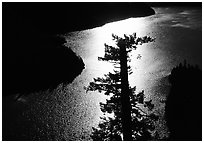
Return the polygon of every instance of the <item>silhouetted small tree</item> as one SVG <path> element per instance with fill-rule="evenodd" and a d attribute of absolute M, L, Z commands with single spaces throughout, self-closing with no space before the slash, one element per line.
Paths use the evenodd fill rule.
<path fill-rule="evenodd" d="M 171 84 L 171 87 L 170 92 L 167 98 L 165 110 L 165 114 L 168 128 L 169 128 L 170 133 L 169 140 L 187 140 L 191 141 L 196 140 L 202 140 L 202 73 L 198 66 L 193 66 L 189 64 L 187 64 L 185 60 L 183 65 L 181 62 L 177 67 L 173 68 L 171 73 L 169 77 L 169 80 Z"/>
<path fill-rule="evenodd" d="M 123 94 L 121 93 L 121 89 L 124 83 L 122 82 L 121 77 L 122 72 L 117 70 L 119 68 L 121 69 L 122 64 L 121 63 L 121 47 L 126 49 L 128 53 L 137 48 L 136 45 L 154 41 L 155 40 L 147 36 L 140 38 L 141 37 L 136 37 L 136 33 L 128 36 L 124 34 L 124 38 L 119 37 L 115 35 L 111 35 L 116 42 L 117 47 L 113 47 L 105 44 L 105 53 L 104 57 L 99 57 L 99 60 L 108 61 L 114 63 L 115 68 L 113 73 L 109 72 L 110 73 L 103 75 L 106 77 L 98 78 L 94 78 L 94 82 L 90 82 L 90 84 L 87 89 L 87 91 L 95 91 L 104 92 L 105 95 L 109 96 L 105 103 L 100 103 L 101 110 L 104 114 L 97 128 L 93 127 L 93 131 L 91 136 L 93 140 L 98 141 L 102 141 L 106 140 L 111 141 L 115 140 L 116 141 L 124 140 L 124 130 L 123 128 L 124 124 L 123 122 L 124 116 L 122 108 L 124 103 L 122 103 L 124 98 L 122 99 Z M 131 105 L 130 111 L 131 121 L 130 125 L 132 140 L 153 140 L 159 135 L 155 131 L 155 123 L 158 119 L 158 116 L 151 112 L 154 107 L 151 100 L 145 100 L 145 96 L 143 91 L 137 94 L 135 93 L 136 87 L 131 88 L 128 83 L 128 88 L 125 93 L 129 98 L 129 102 L 124 102 Z M 127 71 L 130 75 L 132 72 L 131 67 L 127 65 Z M 126 62 L 131 60 L 127 53 L 126 61 Z M 105 115 L 106 113 L 113 114 L 113 117 L 107 116 Z"/>

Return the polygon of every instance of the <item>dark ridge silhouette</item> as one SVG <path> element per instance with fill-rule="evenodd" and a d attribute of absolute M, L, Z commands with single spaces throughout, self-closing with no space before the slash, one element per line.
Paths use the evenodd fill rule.
<path fill-rule="evenodd" d="M 201 7 L 202 6 L 202 2 L 146 2 L 146 4 L 152 7 L 179 7 L 177 6 L 182 7 Z"/>
<path fill-rule="evenodd" d="M 3 45 L 3 95 L 9 95 L 17 93 L 26 94 L 26 93 L 35 92 L 40 90 L 53 89 L 61 83 L 68 83 L 72 81 L 78 75 L 79 75 L 84 67 L 84 64 L 81 58 L 76 56 L 76 54 L 70 49 L 62 45 L 64 40 L 59 37 L 38 38 L 36 34 L 36 38 L 31 36 L 28 38 L 32 38 L 33 43 L 27 43 L 27 41 L 23 44 L 14 43 Z M 27 40 L 27 38 L 24 39 Z"/>
<path fill-rule="evenodd" d="M 165 112 L 167 124 L 168 127 L 170 132 L 169 140 L 174 140 L 181 141 L 179 140 L 188 141 L 201 141 L 202 139 L 202 73 L 198 66 L 187 65 L 185 60 L 183 64 L 179 63 L 179 66 L 175 67 L 172 71 L 169 77 L 169 80 L 171 84 L 171 87 L 170 92 L 167 98 Z"/>
<path fill-rule="evenodd" d="M 41 2 L 39 3 L 35 3 L 31 2 L 27 3 L 11 3 L 3 3 L 3 13 L 9 21 L 6 26 L 15 26 L 16 28 L 20 26 L 22 28 L 27 24 L 32 25 L 36 27 L 42 31 L 48 33 L 60 34 L 68 32 L 88 29 L 98 27 L 110 22 L 126 19 L 132 17 L 138 17 L 147 16 L 155 14 L 154 10 L 152 9 L 144 3 L 124 2 L 79 2 L 75 3 L 71 2 L 62 3 L 64 2 L 56 3 L 57 2 L 45 3 Z M 11 21 L 16 21 L 17 27 Z M 18 21 L 19 19 L 24 19 L 24 21 Z M 20 24 L 24 24 L 23 26 Z"/>

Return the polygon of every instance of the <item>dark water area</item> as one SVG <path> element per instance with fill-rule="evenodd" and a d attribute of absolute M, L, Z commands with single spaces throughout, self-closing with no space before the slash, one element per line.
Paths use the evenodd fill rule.
<path fill-rule="evenodd" d="M 155 42 L 139 46 L 137 50 L 132 53 L 132 61 L 133 73 L 130 78 L 130 85 L 137 86 L 137 92 L 144 90 L 146 95 L 153 100 L 156 106 L 155 112 L 160 115 L 160 119 L 157 128 L 161 137 L 168 136 L 168 131 L 165 124 L 164 117 L 164 101 L 169 92 L 170 84 L 167 77 L 171 72 L 172 68 L 186 59 L 188 63 L 195 65 L 196 64 L 202 69 L 202 29 L 201 8 L 177 7 L 154 7 L 156 14 L 154 15 L 142 18 L 132 18 L 121 21 L 110 23 L 100 27 L 81 31 L 70 32 L 65 34 L 66 40 L 66 46 L 70 48 L 76 55 L 82 58 L 85 67 L 77 77 L 69 84 L 65 86 L 61 84 L 55 89 L 51 91 L 49 90 L 24 95 L 14 100 L 17 95 L 10 96 L 4 99 L 3 103 L 8 103 L 3 105 L 3 120 L 6 119 L 5 130 L 13 140 L 67 140 L 71 141 L 78 140 L 90 140 L 91 127 L 96 126 L 100 120 L 101 112 L 99 106 L 99 102 L 104 102 L 106 98 L 103 93 L 93 92 L 86 93 L 85 88 L 95 77 L 100 77 L 107 73 L 112 71 L 112 65 L 108 63 L 98 61 L 98 56 L 103 56 L 104 52 L 104 43 L 111 43 L 111 34 L 114 33 L 119 35 L 130 34 L 137 32 L 138 36 L 143 36 L 147 35 L 156 38 Z M 60 70 L 62 66 L 66 66 L 68 64 L 63 62 L 57 67 L 56 71 Z M 138 61 L 136 57 L 139 53 L 143 57 Z M 76 65 L 72 60 L 68 62 L 74 67 Z M 63 71 L 62 77 L 66 72 L 69 77 L 69 71 Z M 54 56 L 54 51 L 50 57 Z M 65 60 L 58 60 L 60 62 Z"/>

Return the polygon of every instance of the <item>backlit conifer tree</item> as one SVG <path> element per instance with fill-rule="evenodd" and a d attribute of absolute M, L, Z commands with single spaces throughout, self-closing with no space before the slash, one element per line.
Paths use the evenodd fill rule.
<path fill-rule="evenodd" d="M 151 112 L 154 108 L 154 104 L 152 104 L 152 100 L 145 100 L 144 90 L 136 95 L 136 87 L 130 87 L 128 81 L 128 74 L 132 73 L 131 67 L 127 63 L 131 61 L 129 54 L 132 50 L 136 50 L 138 45 L 154 41 L 154 39 L 150 37 L 137 37 L 135 32 L 134 34 L 127 36 L 125 34 L 123 38 L 113 34 L 112 36 L 114 41 L 116 42 L 116 47 L 110 46 L 105 43 L 105 53 L 104 57 L 99 57 L 98 59 L 103 61 L 107 61 L 113 63 L 114 67 L 113 73 L 110 72 L 101 77 L 94 78 L 94 82 L 90 82 L 89 86 L 87 87 L 87 91 L 96 91 L 102 92 L 109 97 L 106 101 L 106 103 L 100 103 L 101 110 L 104 114 L 108 113 L 113 115 L 113 117 L 109 117 L 107 116 L 101 117 L 101 121 L 97 128 L 93 127 L 93 131 L 91 136 L 93 140 L 98 141 L 105 141 L 134 140 L 153 140 L 159 136 L 155 130 L 155 123 L 158 119 L 158 116 Z"/>

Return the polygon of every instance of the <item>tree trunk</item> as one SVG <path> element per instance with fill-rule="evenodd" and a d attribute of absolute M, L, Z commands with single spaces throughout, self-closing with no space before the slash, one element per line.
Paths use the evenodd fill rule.
<path fill-rule="evenodd" d="M 132 140 L 131 117 L 131 112 L 130 95 L 129 85 L 128 78 L 127 60 L 127 54 L 125 41 L 122 40 L 122 41 L 118 43 L 118 45 L 120 49 L 120 64 L 121 72 L 120 70 L 121 78 L 121 95 L 122 113 L 122 122 L 123 136 L 123 140 L 126 141 L 130 141 Z"/>

